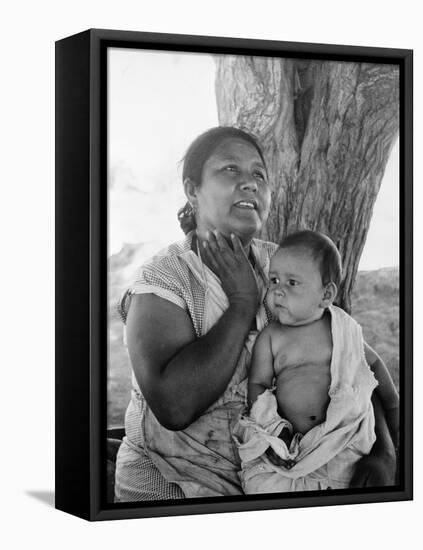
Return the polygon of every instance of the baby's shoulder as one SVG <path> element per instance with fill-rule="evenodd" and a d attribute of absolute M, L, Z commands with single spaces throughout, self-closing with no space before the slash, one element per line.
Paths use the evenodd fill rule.
<path fill-rule="evenodd" d="M 299 347 L 299 342 L 298 337 L 295 333 L 295 327 L 286 326 L 276 322 L 272 322 L 267 326 L 268 332 L 269 346 L 272 351 L 273 358 L 279 357 L 280 360 L 281 354 L 285 357 L 292 357 L 292 355 L 298 352 Z"/>
<path fill-rule="evenodd" d="M 291 327 L 286 326 L 282 325 L 278 322 L 272 321 L 266 327 L 261 334 L 265 333 L 263 337 L 267 337 L 273 342 L 280 342 L 287 343 L 289 340 Z"/>

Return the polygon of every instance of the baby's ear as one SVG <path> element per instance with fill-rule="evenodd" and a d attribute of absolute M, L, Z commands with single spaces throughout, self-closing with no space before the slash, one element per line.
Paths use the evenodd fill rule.
<path fill-rule="evenodd" d="M 324 286 L 323 298 L 320 307 L 325 308 L 331 305 L 334 301 L 337 295 L 338 290 L 336 284 L 332 282 L 331 282 Z"/>

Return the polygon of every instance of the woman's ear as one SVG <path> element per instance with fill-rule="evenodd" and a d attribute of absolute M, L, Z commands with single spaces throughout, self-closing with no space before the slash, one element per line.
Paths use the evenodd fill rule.
<path fill-rule="evenodd" d="M 195 209 L 197 205 L 197 186 L 195 182 L 191 179 L 190 178 L 186 178 L 183 183 L 184 186 L 185 194 L 192 207 Z"/>
<path fill-rule="evenodd" d="M 337 295 L 338 291 L 336 284 L 332 282 L 331 282 L 327 284 L 326 284 L 324 288 L 323 297 L 321 302 L 320 307 L 325 308 L 331 305 L 334 301 Z"/>

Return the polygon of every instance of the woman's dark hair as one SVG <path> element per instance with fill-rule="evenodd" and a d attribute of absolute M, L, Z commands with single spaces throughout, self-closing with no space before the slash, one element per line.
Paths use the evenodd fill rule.
<path fill-rule="evenodd" d="M 251 134 L 238 128 L 227 126 L 219 126 L 208 130 L 197 137 L 190 145 L 183 159 L 183 163 L 182 180 L 190 179 L 196 185 L 201 185 L 203 166 L 222 141 L 229 138 L 234 138 L 241 139 L 252 145 L 257 151 L 265 167 L 266 164 L 263 153 L 257 139 Z M 195 214 L 188 201 L 178 212 L 178 217 L 182 230 L 186 233 L 196 228 Z"/>
<path fill-rule="evenodd" d="M 331 239 L 325 235 L 316 231 L 304 230 L 289 234 L 279 244 L 280 249 L 297 248 L 304 249 L 310 253 L 314 260 L 318 263 L 323 284 L 325 285 L 331 282 L 335 283 L 338 289 L 342 280 L 342 263 L 340 254 L 337 248 Z"/>

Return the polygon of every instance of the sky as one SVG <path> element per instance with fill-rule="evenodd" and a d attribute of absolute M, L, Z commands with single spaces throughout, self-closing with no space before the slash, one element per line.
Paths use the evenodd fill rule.
<path fill-rule="evenodd" d="M 108 175 L 109 255 L 118 252 L 124 243 L 149 243 L 149 249 L 160 248 L 171 242 L 181 239 L 182 235 L 175 213 L 185 202 L 181 180 L 181 159 L 192 140 L 206 129 L 218 125 L 214 83 L 215 64 L 212 55 L 127 49 L 108 48 L 108 98 Z M 399 265 L 399 148 L 397 142 L 393 148 L 376 202 L 366 243 L 359 266 L 360 271 Z"/>

